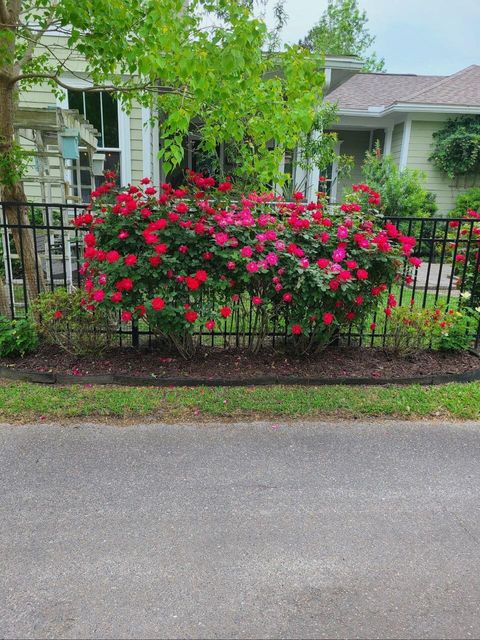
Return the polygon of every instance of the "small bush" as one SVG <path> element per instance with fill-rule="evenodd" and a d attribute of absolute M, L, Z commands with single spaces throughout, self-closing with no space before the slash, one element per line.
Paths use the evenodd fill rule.
<path fill-rule="evenodd" d="M 480 187 L 473 187 L 462 193 L 457 196 L 456 201 L 455 208 L 450 211 L 449 215 L 453 218 L 462 218 L 468 210 L 480 211 Z"/>
<path fill-rule="evenodd" d="M 437 210 L 434 194 L 425 189 L 422 185 L 425 175 L 420 171 L 407 168 L 402 170 L 398 168 L 391 156 L 382 156 L 378 148 L 371 152 L 367 152 L 362 169 L 362 176 L 367 184 L 382 194 L 381 210 L 385 215 L 394 217 L 398 216 L 427 217 L 432 216 Z"/>
<path fill-rule="evenodd" d="M 420 349 L 432 349 L 445 351 L 460 350 L 466 350 L 471 346 L 472 340 L 471 335 L 476 313 L 467 308 L 462 311 L 456 311 L 445 307 L 427 308 L 423 309 L 401 307 L 394 310 L 390 319 L 388 335 L 386 339 L 386 346 L 396 355 L 400 357 L 414 356 Z"/>
<path fill-rule="evenodd" d="M 10 320 L 0 315 L 0 357 L 22 357 L 38 348 L 39 339 L 33 324 L 29 319 L 14 320 Z"/>
<path fill-rule="evenodd" d="M 49 344 L 57 346 L 70 353 L 77 355 L 98 354 L 110 346 L 114 325 L 112 316 L 104 309 L 87 310 L 83 304 L 84 294 L 83 290 L 76 290 L 71 293 L 64 289 L 58 289 L 52 292 L 42 294 L 32 303 L 32 313 L 36 321 L 37 330 L 42 339 Z"/>

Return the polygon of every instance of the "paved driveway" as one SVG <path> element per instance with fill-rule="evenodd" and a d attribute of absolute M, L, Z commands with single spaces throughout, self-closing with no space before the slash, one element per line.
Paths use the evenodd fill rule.
<path fill-rule="evenodd" d="M 269 424 L 210 426 L 56 426 L 0 427 L 0 637 L 52 638 L 332 638 L 427 638 L 480 637 L 480 424 L 404 424 L 391 422 L 372 424 Z"/>

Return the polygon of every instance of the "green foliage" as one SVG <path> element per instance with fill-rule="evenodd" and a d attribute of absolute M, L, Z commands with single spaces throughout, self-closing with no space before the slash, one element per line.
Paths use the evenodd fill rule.
<path fill-rule="evenodd" d="M 134 101 L 151 108 L 153 114 L 160 114 L 160 134 L 164 141 L 161 152 L 166 175 L 180 163 L 183 156 L 182 142 L 193 123 L 201 122 L 201 146 L 205 152 L 213 152 L 221 141 L 237 145 L 237 173 L 258 186 L 281 180 L 280 159 L 285 149 L 294 148 L 300 135 L 310 130 L 322 99 L 323 75 L 320 71 L 322 58 L 297 45 L 286 45 L 282 51 L 272 51 L 272 38 L 263 19 L 255 15 L 255 2 L 232 0 L 99 0 L 93 3 L 75 0 L 23 0 L 21 18 L 15 31 L 15 53 L 2 59 L 0 70 L 14 62 L 22 67 L 20 86 L 23 90 L 41 82 L 48 82 L 54 91 L 59 91 L 58 81 L 68 75 L 70 60 L 85 57 L 85 72 L 96 88 L 105 88 L 115 94 L 128 111 Z M 42 42 L 33 52 L 30 47 L 32 39 L 42 28 L 57 33 L 61 30 L 70 35 L 63 41 L 56 37 L 54 50 Z M 277 22 L 281 25 L 285 18 L 281 4 L 277 3 Z M 272 139 L 276 145 L 274 153 L 268 147 Z M 11 39 L 11 32 L 7 30 L 0 35 Z"/>
<path fill-rule="evenodd" d="M 425 177 L 421 171 L 408 168 L 400 170 L 395 163 L 392 156 L 381 156 L 378 146 L 375 150 L 366 153 L 365 159 L 362 168 L 362 177 L 367 184 L 382 194 L 382 203 L 381 208 L 385 215 L 395 216 L 430 217 L 437 209 L 435 201 L 435 195 L 427 190 L 422 185 L 422 181 Z"/>
<path fill-rule="evenodd" d="M 57 346 L 66 351 L 76 355 L 99 354 L 111 345 L 113 323 L 112 316 L 103 309 L 99 309 L 94 312 L 86 310 L 81 304 L 84 294 L 81 290 L 76 290 L 71 293 L 64 289 L 57 289 L 53 292 L 44 293 L 37 297 L 32 304 L 32 315 L 36 321 L 36 328 L 41 338 L 49 344 Z"/>
<path fill-rule="evenodd" d="M 480 187 L 473 187 L 462 193 L 457 196 L 454 209 L 450 211 L 450 216 L 454 218 L 462 218 L 469 209 L 480 213 Z"/>
<path fill-rule="evenodd" d="M 32 157 L 32 153 L 23 148 L 15 142 L 9 146 L 7 151 L 0 151 L 0 187 L 11 187 L 21 181 L 28 169 L 29 163 Z"/>
<path fill-rule="evenodd" d="M 368 20 L 366 12 L 361 10 L 358 5 L 358 0 L 328 0 L 328 5 L 317 24 L 311 28 L 306 37 L 301 43 L 313 51 L 319 52 L 325 55 L 348 55 L 357 56 L 364 60 L 364 72 L 385 72 L 385 62 L 383 58 L 379 59 L 375 53 L 368 53 L 375 41 L 375 37 L 370 34 L 367 26 Z"/>
<path fill-rule="evenodd" d="M 472 346 L 472 330 L 478 323 L 478 312 L 468 308 L 456 311 L 443 306 L 423 309 L 414 307 L 400 307 L 395 309 L 389 321 L 388 334 L 386 340 L 386 346 L 396 355 L 402 357 L 414 356 L 421 349 L 431 349 L 450 351 L 465 350 Z"/>
<path fill-rule="evenodd" d="M 38 346 L 38 337 L 33 323 L 29 319 L 10 320 L 0 315 L 0 357 L 22 357 L 26 354 L 35 350 Z"/>
<path fill-rule="evenodd" d="M 458 118 L 448 120 L 444 126 L 433 134 L 434 144 L 432 154 L 429 159 L 434 163 L 436 167 L 447 174 L 449 178 L 454 179 L 460 176 L 473 175 L 480 173 L 480 116 L 462 116 Z"/>

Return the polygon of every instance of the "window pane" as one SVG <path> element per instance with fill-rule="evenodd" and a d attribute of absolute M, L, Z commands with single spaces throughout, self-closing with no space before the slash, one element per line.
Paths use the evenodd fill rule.
<path fill-rule="evenodd" d="M 105 153 L 104 171 L 113 171 L 117 174 L 116 183 L 120 187 L 120 152 L 113 152 L 109 151 Z M 102 177 L 102 182 L 104 180 Z"/>
<path fill-rule="evenodd" d="M 68 100 L 69 108 L 78 110 L 82 116 L 84 112 L 83 105 L 83 92 L 79 91 L 79 92 L 68 91 Z"/>
<path fill-rule="evenodd" d="M 118 114 L 117 101 L 110 95 L 106 93 L 102 93 L 103 113 L 104 139 L 103 147 L 113 147 L 115 148 L 119 146 L 118 127 Z"/>
<path fill-rule="evenodd" d="M 100 146 L 103 146 L 102 139 L 101 113 L 100 110 L 100 93 L 85 93 L 86 114 L 85 115 L 86 119 L 96 128 L 99 133 L 98 142 Z"/>

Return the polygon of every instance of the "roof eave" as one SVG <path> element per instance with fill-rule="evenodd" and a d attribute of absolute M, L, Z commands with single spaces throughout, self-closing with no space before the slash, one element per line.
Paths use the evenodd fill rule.
<path fill-rule="evenodd" d="M 475 106 L 469 105 L 443 105 L 404 103 L 396 103 L 381 110 L 356 109 L 350 108 L 339 108 L 337 112 L 339 116 L 365 117 L 376 118 L 380 118 L 396 112 L 423 113 L 446 114 L 480 114 L 480 105 Z"/>

